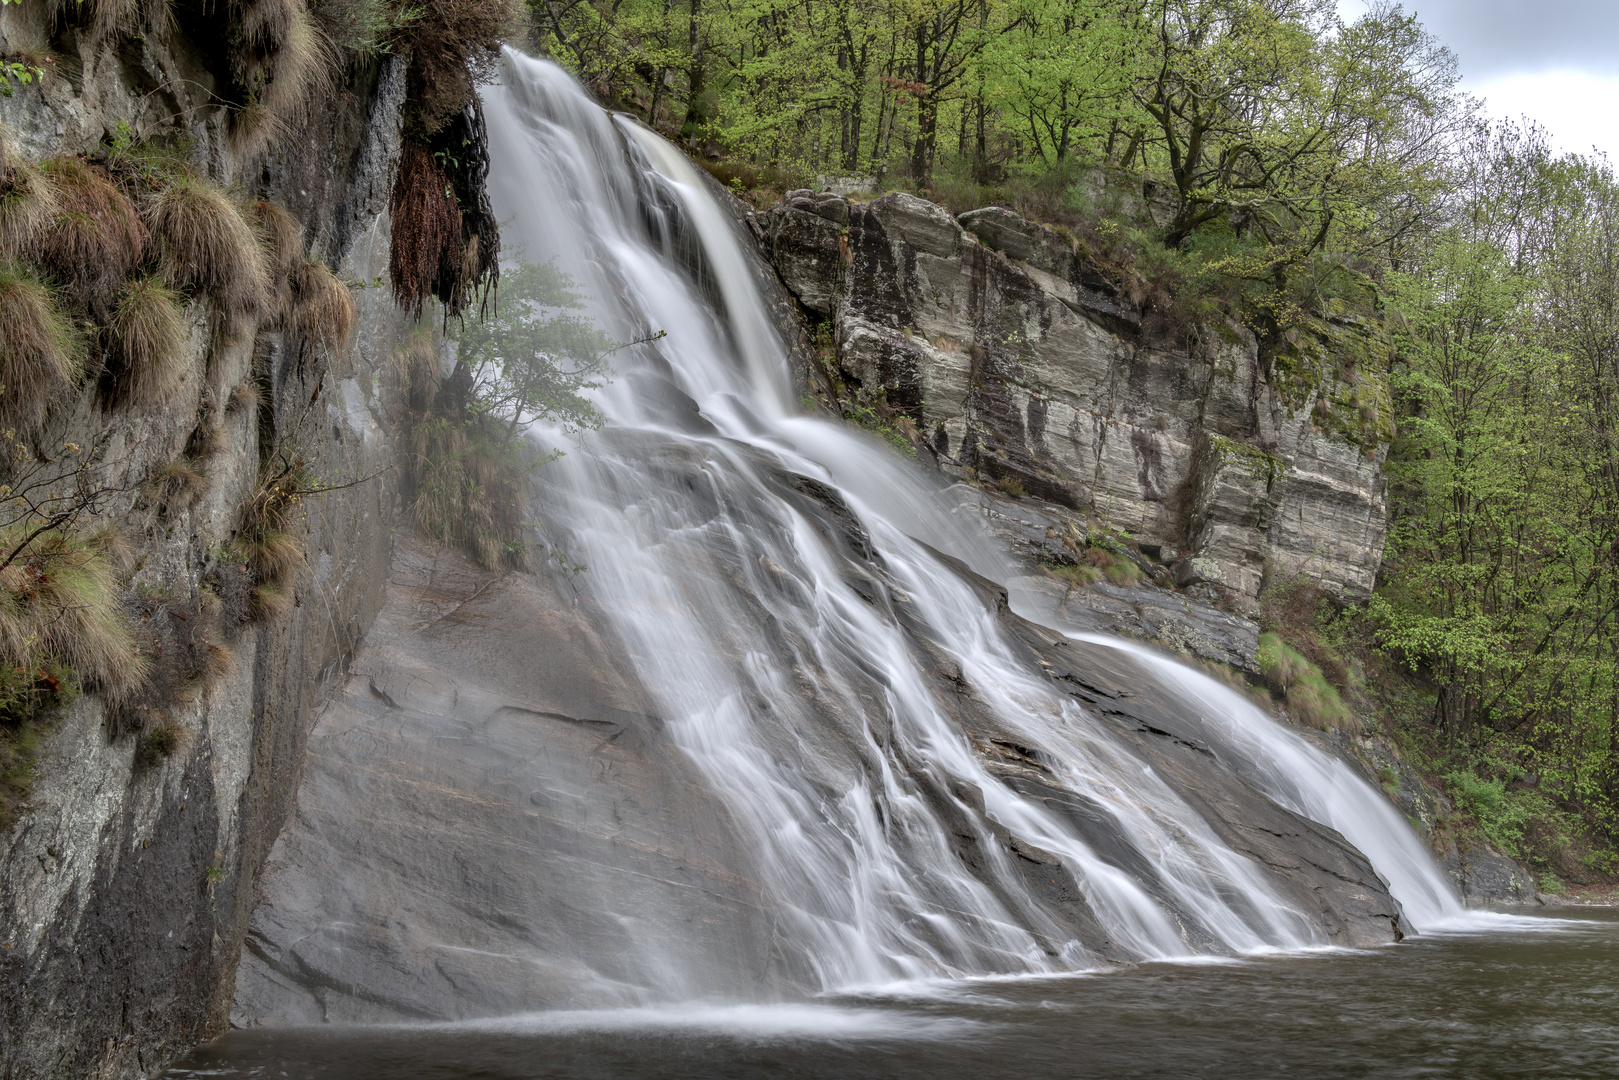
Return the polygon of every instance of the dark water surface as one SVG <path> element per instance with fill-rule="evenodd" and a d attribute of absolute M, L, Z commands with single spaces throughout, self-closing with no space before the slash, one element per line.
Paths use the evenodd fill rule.
<path fill-rule="evenodd" d="M 550 1013 L 463 1025 L 242 1031 L 192 1053 L 169 1077 L 255 1077 L 324 1080 L 459 1080 L 745 1078 L 966 1078 L 1407 1077 L 1619 1078 L 1619 911 L 1577 912 L 1570 921 L 1520 920 L 1517 928 L 1478 934 L 1427 937 L 1372 952 L 1342 952 L 1193 965 L 1156 964 L 1106 975 L 928 985 L 911 993 L 775 1006 L 697 1006 L 599 1013 Z"/>

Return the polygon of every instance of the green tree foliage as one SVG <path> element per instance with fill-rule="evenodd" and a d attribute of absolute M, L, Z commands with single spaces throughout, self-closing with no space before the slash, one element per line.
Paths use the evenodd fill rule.
<path fill-rule="evenodd" d="M 1481 134 L 1457 166 L 1459 199 L 1451 218 L 1410 270 L 1386 277 L 1404 361 L 1394 384 L 1404 414 L 1391 466 L 1396 512 L 1383 588 L 1370 609 L 1385 645 L 1436 684 L 1435 723 L 1453 753 L 1491 763 L 1468 790 L 1528 772 L 1542 790 L 1591 813 L 1604 829 L 1613 830 L 1619 783 L 1619 474 L 1613 410 L 1619 390 L 1619 185 L 1605 162 L 1552 155 L 1539 133 L 1510 128 Z"/>

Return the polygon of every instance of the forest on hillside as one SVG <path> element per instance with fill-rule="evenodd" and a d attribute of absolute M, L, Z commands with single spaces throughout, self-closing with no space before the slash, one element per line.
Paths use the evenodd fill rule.
<path fill-rule="evenodd" d="M 678 139 L 717 176 L 761 202 L 820 177 L 864 176 L 877 188 L 910 190 L 960 210 L 1000 202 L 1057 228 L 1098 264 L 1149 281 L 1166 313 L 1184 321 L 1241 320 L 1274 356 L 1312 319 L 1327 313 L 1379 322 L 1394 345 L 1378 374 L 1391 389 L 1391 530 L 1378 590 L 1369 603 L 1346 609 L 1295 580 L 1272 583 L 1266 618 L 1450 793 L 1460 812 L 1457 826 L 1531 862 L 1549 891 L 1568 883 L 1612 881 L 1619 861 L 1619 449 L 1619 187 L 1604 157 L 1558 154 L 1535 122 L 1493 123 L 1460 87 L 1455 57 L 1408 10 L 1384 1 L 1348 24 L 1323 0 L 529 0 L 530 46 L 565 63 L 602 98 Z M 1123 176 L 1165 209 L 1154 222 L 1120 216 L 1103 194 Z"/>

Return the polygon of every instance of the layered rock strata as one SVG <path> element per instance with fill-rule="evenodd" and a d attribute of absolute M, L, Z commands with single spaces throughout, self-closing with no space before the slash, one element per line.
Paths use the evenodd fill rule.
<path fill-rule="evenodd" d="M 1387 520 L 1384 478 L 1386 392 L 1357 360 L 1378 347 L 1375 335 L 1349 317 L 1321 318 L 1277 353 L 1263 358 L 1253 335 L 1235 324 L 1189 328 L 1167 340 L 1144 329 L 1141 308 L 1054 231 L 994 206 L 953 217 L 940 206 L 896 192 L 869 203 L 798 190 L 753 222 L 783 281 L 810 315 L 830 328 L 838 377 L 913 421 L 941 467 L 1085 512 L 1173 566 L 1179 585 L 1211 584 L 1243 604 L 1259 594 L 1268 564 L 1354 598 L 1370 593 L 1380 561 Z"/>

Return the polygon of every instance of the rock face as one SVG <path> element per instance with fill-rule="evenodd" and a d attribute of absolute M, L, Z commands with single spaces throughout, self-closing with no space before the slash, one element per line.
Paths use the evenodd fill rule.
<path fill-rule="evenodd" d="M 1240 600 L 1258 596 L 1268 562 L 1354 598 L 1369 594 L 1387 530 L 1380 430 L 1388 406 L 1382 390 L 1354 365 L 1377 342 L 1349 319 L 1324 319 L 1264 361 L 1251 333 L 1232 325 L 1195 328 L 1164 342 L 1143 329 L 1141 310 L 1053 231 L 996 206 L 953 217 L 937 205 L 897 192 L 868 203 L 798 190 L 757 220 L 781 279 L 812 317 L 828 323 L 842 377 L 912 419 L 946 471 L 1014 484 L 1027 494 L 1088 512 L 1178 561 L 1182 584 L 1206 583 Z"/>
<path fill-rule="evenodd" d="M 759 854 L 671 737 L 590 600 L 575 604 L 565 584 L 540 578 L 497 578 L 401 534 L 384 606 L 336 697 L 313 731 L 296 815 L 271 854 L 243 960 L 232 1017 L 239 1026 L 416 1018 L 463 1019 L 542 1007 L 597 1007 L 702 997 L 757 1000 L 801 993 L 810 987 L 776 938 L 777 910 L 799 898 L 772 895 L 753 868 Z M 1010 614 L 1002 589 L 962 568 L 1029 665 L 1108 724 L 1121 742 L 1203 815 L 1217 835 L 1255 864 L 1277 895 L 1343 945 L 1384 944 L 1399 937 L 1399 908 L 1366 860 L 1335 833 L 1282 809 L 1219 763 L 1198 718 L 1167 696 L 1126 653 L 1073 642 Z M 1152 888 L 1155 876 L 1090 795 L 1063 785 L 1035 747 L 999 726 L 986 703 L 962 686 L 959 661 L 937 651 L 919 622 L 911 640 L 931 660 L 936 692 L 993 776 L 1065 817 L 1097 848 Z M 1063 862 L 983 816 L 980 795 L 976 821 L 951 825 L 956 858 L 999 890 L 991 866 L 1011 864 L 1041 905 L 1049 926 L 1105 960 L 1116 955 Z M 821 527 L 846 539 L 866 600 L 906 622 L 916 617 L 880 562 L 861 555 L 865 532 L 834 492 L 805 477 L 784 483 L 827 509 Z M 861 737 L 831 714 L 795 736 L 826 748 Z M 945 807 L 918 772 L 917 796 Z M 979 846 L 990 837 L 1003 850 L 991 860 Z"/>
<path fill-rule="evenodd" d="M 383 290 L 358 290 L 358 339 L 338 356 L 293 347 L 279 331 L 250 322 L 216 335 L 200 305 L 192 305 L 193 351 L 183 382 L 164 403 L 136 411 L 104 413 L 92 382 L 77 399 L 58 403 L 57 421 L 70 439 L 110 430 L 108 483 L 131 488 L 114 512 L 136 549 L 135 583 L 145 597 L 196 597 L 200 579 L 258 489 L 261 459 L 276 446 L 295 446 L 313 475 L 337 482 L 373 478 L 308 502 L 301 530 L 306 557 L 294 574 L 295 609 L 282 619 L 240 628 L 219 643 L 235 658 L 233 672 L 177 709 L 183 748 L 158 764 L 137 764 L 134 737 L 111 738 L 99 701 L 82 697 L 57 725 L 35 767 L 34 795 L 0 844 L 0 1076 L 25 1078 L 146 1076 L 193 1043 L 223 1028 L 261 864 L 281 828 L 297 784 L 312 707 L 380 605 L 397 496 L 386 467 L 394 458 L 378 382 L 401 326 Z M 398 64 L 372 65 L 318 107 L 298 145 L 251 163 L 235 155 L 225 137 L 224 112 L 210 107 L 206 65 L 179 31 L 138 51 L 67 32 L 56 60 L 73 68 L 0 100 L 0 115 L 17 150 L 31 157 L 90 152 L 123 123 L 136 130 L 186 115 L 199 167 L 221 182 L 241 182 L 288 207 L 305 222 L 311 252 L 352 280 L 387 273 L 386 198 L 404 83 Z M 207 489 L 156 507 L 140 482 L 185 451 L 203 425 L 218 422 L 220 444 L 207 460 Z M 44 5 L 11 5 L 0 16 L 4 53 L 42 52 Z M 232 392 L 257 383 L 262 404 L 243 408 Z"/>

